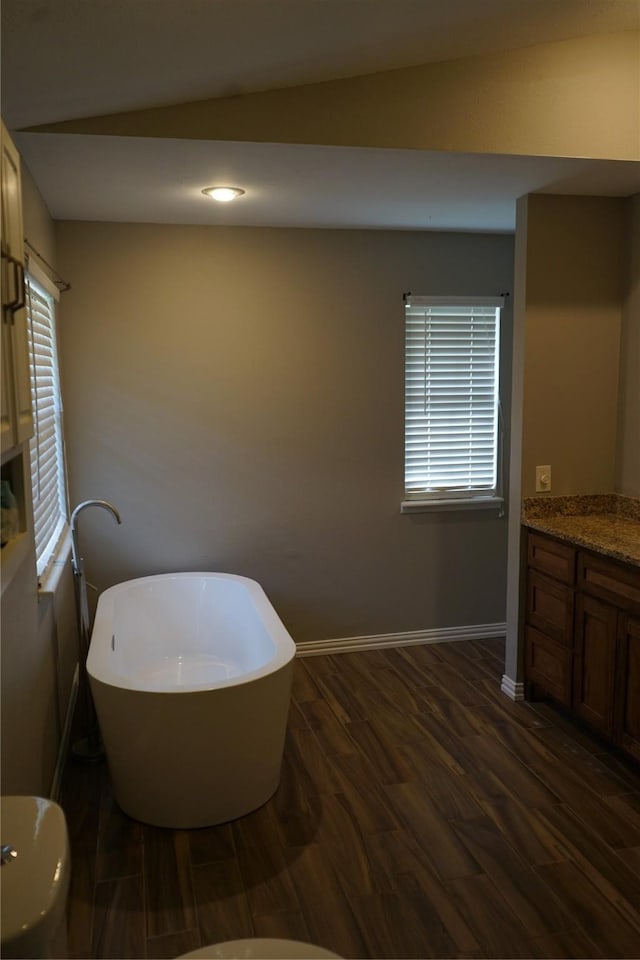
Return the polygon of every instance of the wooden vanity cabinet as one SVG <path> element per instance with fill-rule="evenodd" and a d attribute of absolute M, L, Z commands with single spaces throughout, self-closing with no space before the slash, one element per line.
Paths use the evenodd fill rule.
<path fill-rule="evenodd" d="M 525 650 L 525 677 L 529 696 L 544 695 L 556 700 L 594 729 L 640 761 L 640 568 L 619 562 L 591 551 L 581 549 L 538 532 L 527 531 L 527 548 Z"/>
<path fill-rule="evenodd" d="M 575 588 L 575 548 L 530 531 L 527 543 L 527 608 L 525 634 L 526 680 L 567 707 L 571 706 L 573 662 L 573 643 Z"/>

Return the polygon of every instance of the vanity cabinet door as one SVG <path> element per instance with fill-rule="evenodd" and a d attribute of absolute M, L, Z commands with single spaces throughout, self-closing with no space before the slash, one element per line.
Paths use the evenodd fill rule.
<path fill-rule="evenodd" d="M 640 761 L 640 619 L 635 617 L 620 615 L 618 626 L 618 652 L 617 679 L 615 695 L 615 724 L 614 735 L 616 743 L 636 760 Z"/>
<path fill-rule="evenodd" d="M 1 174 L 0 181 L 0 233 L 2 260 L 1 289 L 2 307 L 2 390 L 0 414 L 0 435 L 2 454 L 33 436 L 33 427 L 24 278 L 24 240 L 21 197 L 20 157 L 3 123 L 0 141 Z"/>
<path fill-rule="evenodd" d="M 618 615 L 616 609 L 590 596 L 579 594 L 576 603 L 576 624 L 575 635 L 573 708 L 576 714 L 591 726 L 607 736 L 611 736 L 613 731 L 613 719 Z"/>

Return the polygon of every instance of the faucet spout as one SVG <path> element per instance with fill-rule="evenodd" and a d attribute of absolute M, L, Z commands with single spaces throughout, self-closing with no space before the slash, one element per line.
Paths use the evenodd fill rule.
<path fill-rule="evenodd" d="M 117 508 L 108 501 L 99 499 L 91 499 L 79 503 L 72 512 L 70 522 L 72 546 L 72 564 L 75 573 L 80 570 L 82 562 L 79 552 L 78 545 L 78 516 L 80 512 L 89 507 L 100 507 L 110 512 L 119 525 L 122 523 L 121 517 Z"/>

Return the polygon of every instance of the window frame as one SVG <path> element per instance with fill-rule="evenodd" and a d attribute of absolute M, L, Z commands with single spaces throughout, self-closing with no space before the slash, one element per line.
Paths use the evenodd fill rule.
<path fill-rule="evenodd" d="M 34 432 L 29 442 L 29 460 L 32 498 L 33 530 L 36 554 L 36 567 L 38 578 L 42 579 L 52 563 L 68 529 L 68 505 L 62 417 L 62 405 L 57 344 L 56 316 L 60 293 L 53 282 L 31 257 L 27 257 L 25 273 L 26 302 L 31 395 L 33 408 Z M 37 356 L 41 359 L 51 381 L 50 388 L 52 392 L 48 403 L 49 413 L 53 412 L 53 434 L 41 441 L 40 431 L 41 407 L 36 390 L 37 375 L 35 362 Z M 48 504 L 46 516 L 55 520 L 44 542 L 39 542 L 40 495 L 40 468 L 44 453 L 46 458 L 53 458 L 55 470 L 53 488 L 43 499 Z M 37 355 L 33 293 L 48 304 L 50 326 L 49 327 L 50 345 Z"/>
<path fill-rule="evenodd" d="M 504 308 L 504 296 L 459 296 L 414 296 L 408 293 L 404 298 L 405 329 L 404 352 L 404 495 L 401 505 L 401 513 L 412 513 L 438 510 L 498 509 L 502 517 L 504 510 L 503 481 L 503 428 L 500 395 L 501 325 Z M 493 422 L 491 444 L 491 455 L 494 461 L 492 484 L 475 488 L 471 486 L 462 487 L 451 484 L 429 489 L 426 482 L 423 489 L 416 489 L 414 475 L 412 488 L 409 488 L 409 427 L 413 426 L 412 440 L 415 444 L 415 425 L 418 418 L 410 409 L 410 405 L 415 405 L 415 379 L 409 387 L 409 363 L 415 364 L 415 338 L 411 344 L 412 356 L 410 361 L 410 345 L 409 320 L 420 316 L 421 310 L 425 327 L 423 352 L 424 374 L 422 401 L 427 405 L 430 380 L 427 360 L 428 310 L 442 308 L 444 312 L 458 309 L 462 319 L 474 307 L 495 310 L 493 337 L 493 363 L 491 392 L 493 396 Z M 486 394 L 479 400 L 486 414 L 488 401 Z M 424 452 L 429 457 L 429 442 L 425 441 Z M 488 347 L 484 346 L 483 362 L 487 359 Z"/>

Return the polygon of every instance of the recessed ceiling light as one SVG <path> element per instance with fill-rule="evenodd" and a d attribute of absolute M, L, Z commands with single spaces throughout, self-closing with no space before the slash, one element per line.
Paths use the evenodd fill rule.
<path fill-rule="evenodd" d="M 218 186 L 203 188 L 202 193 L 219 202 L 229 202 L 243 195 L 246 192 L 242 189 L 234 187 Z"/>

